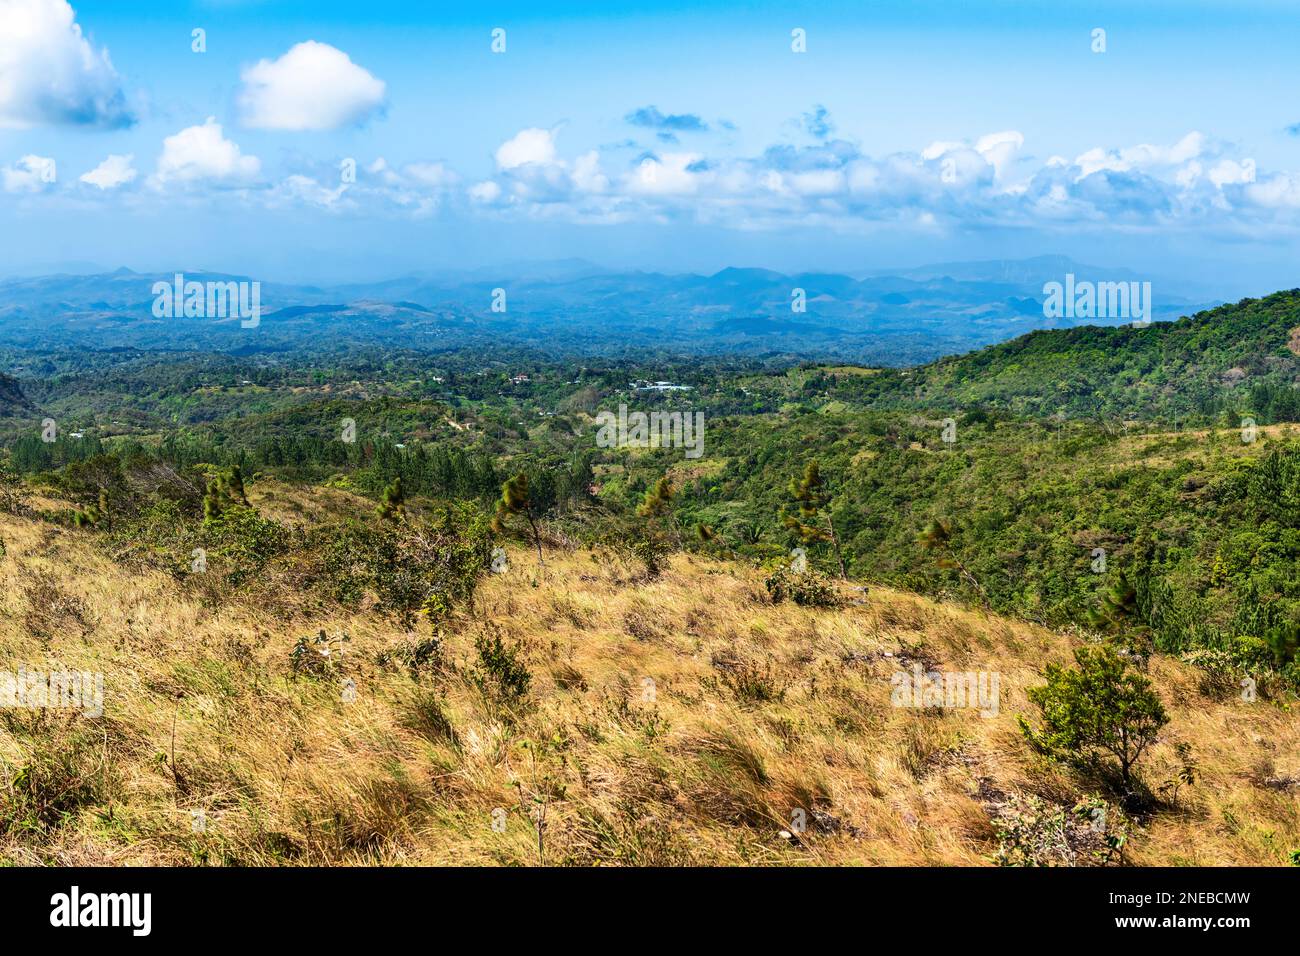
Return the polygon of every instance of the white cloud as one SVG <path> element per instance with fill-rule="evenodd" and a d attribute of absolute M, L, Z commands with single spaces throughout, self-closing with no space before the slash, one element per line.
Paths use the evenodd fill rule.
<path fill-rule="evenodd" d="M 459 177 L 442 163 L 438 162 L 418 162 L 409 164 L 403 168 L 403 174 L 416 185 L 433 189 L 444 189 L 453 186 L 459 181 Z"/>
<path fill-rule="evenodd" d="M 253 156 L 244 156 L 237 145 L 224 137 L 222 127 L 212 116 L 204 124 L 186 128 L 164 140 L 163 147 L 152 182 L 158 186 L 174 183 L 186 184 L 204 182 L 229 185 L 248 185 L 260 172 L 260 160 Z"/>
<path fill-rule="evenodd" d="M 1268 209 L 1293 209 L 1300 210 L 1300 175 L 1280 173 L 1257 182 L 1253 182 L 1245 187 L 1244 194 L 1247 201 L 1256 206 Z"/>
<path fill-rule="evenodd" d="M 323 186 L 315 179 L 299 174 L 292 174 L 278 185 L 276 201 L 296 201 L 327 208 L 332 208 L 338 204 L 349 188 L 344 183 L 330 189 Z"/>
<path fill-rule="evenodd" d="M 44 191 L 55 183 L 57 167 L 54 159 L 35 155 L 25 155 L 14 166 L 0 168 L 0 179 L 6 192 L 17 193 L 34 193 Z"/>
<path fill-rule="evenodd" d="M 1256 226 L 1275 225 L 1300 232 L 1300 173 L 1262 169 L 1230 144 L 1193 132 L 1169 145 L 1105 146 L 1087 150 L 1072 161 L 1044 150 L 1045 159 L 1025 154 L 1025 137 L 1017 131 L 998 132 L 964 141 L 937 141 L 920 150 L 871 156 L 849 140 L 827 138 L 810 145 L 774 144 L 754 154 L 737 154 L 724 143 L 714 150 L 628 153 L 628 142 L 562 156 L 555 129 L 524 128 L 496 149 L 496 169 L 488 176 L 465 180 L 443 162 L 425 159 L 393 164 L 380 157 L 360 166 L 343 163 L 358 176 L 340 176 L 338 163 L 321 162 L 299 168 L 273 184 L 263 179 L 258 158 L 243 155 L 212 118 L 167 138 L 150 185 L 191 184 L 258 188 L 257 202 L 416 217 L 452 212 L 585 223 L 691 221 L 735 229 L 782 229 L 795 224 L 858 231 L 885 227 L 933 232 L 993 228 L 1150 232 L 1176 225 L 1238 234 Z M 40 179 L 40 157 L 28 157 L 3 172 L 5 189 L 17 192 L 51 191 Z M 134 173 L 130 157 L 112 156 L 80 181 L 107 190 L 127 183 Z"/>
<path fill-rule="evenodd" d="M 131 182 L 137 177 L 137 171 L 132 167 L 133 154 L 121 155 L 114 154 L 109 156 L 95 168 L 79 177 L 80 181 L 104 190 L 114 189 Z"/>
<path fill-rule="evenodd" d="M 608 177 L 601 171 L 599 151 L 592 150 L 575 160 L 572 177 L 576 187 L 581 191 L 593 193 L 603 193 L 611 186 Z"/>
<path fill-rule="evenodd" d="M 693 193 L 699 188 L 700 178 L 691 168 L 703 159 L 699 153 L 666 153 L 657 157 L 648 157 L 642 160 L 628 181 L 628 187 L 633 193 L 669 195 Z"/>
<path fill-rule="evenodd" d="M 1010 171 L 1010 167 L 1024 143 L 1024 136 L 1019 131 L 1006 131 L 983 136 L 977 141 L 974 148 L 994 169 L 994 178 L 999 181 L 1005 180 Z"/>
<path fill-rule="evenodd" d="M 0 0 L 0 127 L 25 128 L 40 124 L 66 124 L 115 128 L 131 125 L 135 120 L 127 106 L 119 78 L 105 49 L 96 50 L 84 37 L 71 6 L 64 0 Z"/>
<path fill-rule="evenodd" d="M 501 197 L 501 188 L 496 182 L 489 180 L 474 184 L 469 190 L 469 197 L 476 202 L 486 204 L 495 204 Z"/>
<path fill-rule="evenodd" d="M 1205 154 L 1207 146 L 1205 135 L 1193 130 L 1176 143 L 1168 147 L 1145 144 L 1116 150 L 1112 149 L 1095 148 L 1087 151 L 1075 159 L 1074 164 L 1078 167 L 1080 179 L 1099 171 L 1108 170 L 1118 172 L 1140 171 L 1177 166 L 1190 162 Z"/>
<path fill-rule="evenodd" d="M 538 128 L 529 128 L 521 131 L 497 149 L 495 157 L 499 170 L 509 170 L 528 164 L 553 164 L 556 160 L 556 147 L 552 131 Z"/>
<path fill-rule="evenodd" d="M 249 127 L 292 131 L 327 130 L 363 123 L 383 106 L 386 87 L 384 82 L 353 62 L 347 54 L 332 46 L 314 41 L 307 41 L 296 45 L 277 60 L 262 60 L 243 71 L 239 102 L 243 124 Z"/>

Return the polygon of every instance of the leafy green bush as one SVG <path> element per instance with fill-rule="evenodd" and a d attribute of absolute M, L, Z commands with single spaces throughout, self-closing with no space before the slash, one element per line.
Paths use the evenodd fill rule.
<path fill-rule="evenodd" d="M 1117 808 L 1096 797 L 1084 799 L 1073 807 L 1048 805 L 1039 797 L 1013 798 L 999 810 L 992 822 L 1000 842 L 995 858 L 998 865 L 1029 867 L 1060 865 L 1072 866 L 1085 864 L 1106 865 L 1117 859 L 1120 863 L 1130 827 L 1128 818 Z"/>
<path fill-rule="evenodd" d="M 356 521 L 310 530 L 304 551 L 314 561 L 307 578 L 342 604 L 355 604 L 367 593 L 373 594 L 379 610 L 395 614 L 406 628 L 413 628 L 417 614 L 424 613 L 436 628 L 455 608 L 470 603 L 490 559 L 490 539 L 487 518 L 473 506 L 447 504 L 429 520 L 384 521 L 365 524 Z"/>
<path fill-rule="evenodd" d="M 828 579 L 812 570 L 797 572 L 785 566 L 774 571 L 765 581 L 765 586 L 773 602 L 778 603 L 789 600 L 800 606 L 827 608 L 834 608 L 840 606 L 841 602 L 837 591 Z"/>
<path fill-rule="evenodd" d="M 1129 671 L 1129 664 L 1108 646 L 1077 648 L 1074 653 L 1077 668 L 1064 668 L 1051 663 L 1045 670 L 1046 686 L 1028 689 L 1028 699 L 1040 709 L 1044 728 L 1035 731 L 1022 716 L 1018 723 L 1033 747 L 1049 757 L 1077 763 L 1096 763 L 1108 754 L 1118 762 L 1120 777 L 1126 792 L 1132 788 L 1132 769 L 1169 719 L 1148 678 Z"/>
<path fill-rule="evenodd" d="M 205 520 L 206 537 L 213 543 L 212 552 L 223 559 L 227 566 L 226 579 L 233 586 L 238 587 L 261 575 L 271 560 L 288 551 L 290 540 L 289 532 L 275 521 L 263 517 L 253 508 L 238 504 L 227 503 L 216 517 Z"/>
<path fill-rule="evenodd" d="M 484 628 L 475 639 L 477 659 L 470 673 L 470 681 L 488 701 L 506 708 L 516 707 L 526 699 L 533 678 L 522 657 L 521 648 L 517 645 L 506 645 L 499 630 L 494 624 Z"/>

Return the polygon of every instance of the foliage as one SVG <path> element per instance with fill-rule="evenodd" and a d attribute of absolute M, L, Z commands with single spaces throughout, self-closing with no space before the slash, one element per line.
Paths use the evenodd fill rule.
<path fill-rule="evenodd" d="M 782 566 L 774 570 L 765 581 L 765 586 L 773 603 L 789 600 L 800 606 L 827 608 L 839 607 L 841 602 L 834 585 L 823 576 L 812 570 L 796 571 L 787 566 Z"/>
<path fill-rule="evenodd" d="M 517 707 L 525 701 L 532 682 L 532 677 L 518 645 L 507 645 L 496 625 L 489 625 L 481 630 L 475 639 L 476 660 L 470 672 L 470 681 L 487 700 L 508 710 Z"/>
<path fill-rule="evenodd" d="M 383 491 L 381 502 L 376 511 L 377 515 L 384 520 L 394 521 L 405 513 L 405 496 L 402 484 L 402 479 L 398 475 Z"/>
<path fill-rule="evenodd" d="M 537 551 L 539 563 L 543 561 L 541 537 L 534 512 L 536 505 L 530 494 L 528 476 L 523 472 L 518 472 L 503 484 L 501 496 L 498 500 L 492 523 L 492 529 L 498 533 L 505 533 L 507 526 L 507 519 L 512 516 L 521 515 L 527 520 Z"/>
<path fill-rule="evenodd" d="M 1066 668 L 1050 663 L 1045 670 L 1046 685 L 1028 690 L 1029 700 L 1039 708 L 1043 728 L 1034 730 L 1022 716 L 1019 725 L 1033 747 L 1048 756 L 1077 763 L 1090 763 L 1107 754 L 1118 762 L 1120 777 L 1126 791 L 1132 788 L 1132 769 L 1169 719 L 1148 678 L 1129 671 L 1127 663 L 1109 646 L 1079 647 L 1074 653 L 1076 668 Z"/>
<path fill-rule="evenodd" d="M 1123 862 L 1123 851 L 1128 839 L 1131 823 L 1120 809 L 1097 797 L 1085 798 L 1072 807 L 1046 804 L 1039 796 L 1015 798 L 999 809 L 992 822 L 1000 843 L 995 858 L 998 865 L 1019 867 L 1095 865 L 1105 866 L 1113 862 Z"/>

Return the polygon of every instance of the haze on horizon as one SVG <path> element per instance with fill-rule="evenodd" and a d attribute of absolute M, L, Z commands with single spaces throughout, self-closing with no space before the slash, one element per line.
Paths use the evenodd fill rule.
<path fill-rule="evenodd" d="M 160 13 L 138 0 L 0 0 L 0 65 L 0 225 L 7 237 L 2 272 L 212 269 L 292 282 L 332 283 L 519 262 L 586 258 L 608 269 L 708 273 L 730 266 L 861 274 L 937 262 L 1029 258 L 1045 254 L 1199 284 L 1226 299 L 1294 286 L 1300 224 L 1300 114 L 1274 91 L 1297 85 L 1300 26 L 1280 2 L 1098 3 L 1084 9 L 1012 1 L 977 13 L 953 2 L 742 4 L 506 4 L 485 15 L 450 4 L 182 0 Z"/>

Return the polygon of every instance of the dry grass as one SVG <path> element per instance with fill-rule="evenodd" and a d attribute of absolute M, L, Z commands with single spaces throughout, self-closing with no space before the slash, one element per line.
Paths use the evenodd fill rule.
<path fill-rule="evenodd" d="M 765 601 L 759 573 L 680 555 L 658 580 L 644 581 L 603 553 L 550 553 L 542 575 L 527 551 L 512 552 L 510 570 L 485 582 L 473 617 L 462 614 L 445 643 L 450 666 L 443 677 L 378 660 L 420 638 L 373 614 L 317 616 L 286 602 L 204 602 L 168 575 L 118 568 L 95 549 L 88 534 L 0 516 L 8 557 L 0 563 L 0 667 L 59 665 L 105 673 L 105 717 L 21 711 L 0 711 L 0 857 L 14 863 L 115 864 L 786 864 L 986 864 L 998 848 L 992 820 L 1004 806 L 1030 796 L 1068 807 L 1090 791 L 1086 782 L 1029 754 L 1015 723 L 1045 662 L 1069 658 L 1069 637 L 883 588 L 838 611 L 772 605 Z M 1193 667 L 1158 658 L 1151 673 L 1173 719 L 1141 770 L 1153 786 L 1175 775 L 1174 742 L 1189 743 L 1201 776 L 1131 836 L 1126 859 L 1141 864 L 1283 864 L 1300 845 L 1300 720 L 1275 704 L 1204 695 Z M 1002 708 L 995 718 L 968 709 L 926 713 L 891 706 L 891 674 L 914 661 L 946 670 L 999 672 Z M 508 645 L 518 643 L 533 678 L 526 701 L 505 706 L 476 687 L 474 637 L 494 621 Z M 352 638 L 323 677 L 294 677 L 289 663 L 297 639 L 323 631 Z M 260 506 L 294 516 L 293 490 L 276 487 Z M 535 818 L 546 815 L 540 846 Z"/>

